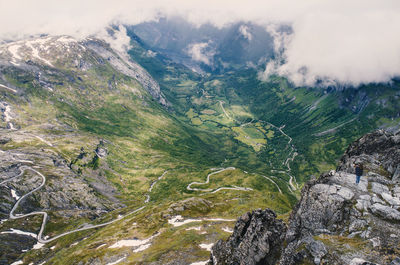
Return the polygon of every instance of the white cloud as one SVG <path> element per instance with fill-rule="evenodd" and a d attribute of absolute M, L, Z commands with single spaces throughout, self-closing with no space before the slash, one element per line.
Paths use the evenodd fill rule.
<path fill-rule="evenodd" d="M 252 35 L 249 28 L 247 28 L 249 27 L 245 25 L 241 25 L 239 28 L 239 32 L 243 35 L 242 36 L 250 41 L 251 41 L 253 36 Z"/>
<path fill-rule="evenodd" d="M 112 30 L 108 28 L 105 28 L 97 33 L 97 36 L 106 41 L 106 42 L 110 44 L 111 48 L 121 53 L 123 53 L 128 50 L 131 46 L 130 43 L 130 39 L 128 35 L 127 36 L 127 31 L 125 27 L 122 25 L 118 25 L 118 29 Z"/>
<path fill-rule="evenodd" d="M 209 43 L 205 42 L 201 42 L 203 43 L 195 43 L 188 46 L 188 53 L 192 58 L 193 60 L 197 61 L 202 62 L 207 65 L 210 65 L 211 63 L 212 58 L 214 54 L 214 52 L 207 50 Z"/>
<path fill-rule="evenodd" d="M 297 85 L 313 85 L 319 78 L 327 82 L 338 82 L 356 85 L 369 82 L 385 82 L 400 74 L 400 1 L 396 0 L 252 0 L 245 1 L 240 0 L 120 0 L 116 1 L 96 0 L 73 0 L 65 1 L 43 0 L 0 0 L 0 40 L 11 40 L 38 34 L 69 35 L 79 38 L 94 34 L 101 34 L 108 25 L 135 24 L 156 19 L 161 16 L 181 16 L 198 25 L 209 22 L 219 27 L 237 21 L 248 21 L 265 26 L 274 34 L 278 61 L 270 64 L 263 75 L 266 79 L 271 72 L 287 76 Z M 126 39 L 121 35 L 113 39 L 118 48 L 126 48 Z M 282 24 L 291 25 L 293 34 L 283 33 L 275 29 Z M 201 57 L 203 62 L 208 61 Z M 119 33 L 124 33 L 122 28 Z"/>
<path fill-rule="evenodd" d="M 284 64 L 270 63 L 266 69 L 264 77 L 268 77 L 269 74 L 277 74 L 287 76 L 297 85 L 313 85 L 319 80 L 326 84 L 331 84 L 337 82 L 344 84 L 356 85 L 372 82 L 388 82 L 394 77 L 400 75 L 400 36 L 395 32 L 400 32 L 399 2 L 383 1 L 377 6 L 375 1 L 366 1 L 362 2 L 354 1 L 347 3 L 338 1 L 338 5 L 331 4 L 325 7 L 321 6 L 313 12 L 308 13 L 293 21 L 293 35 L 284 37 L 280 40 L 284 50 L 278 60 L 285 60 Z M 354 2 L 358 2 L 357 6 Z"/>

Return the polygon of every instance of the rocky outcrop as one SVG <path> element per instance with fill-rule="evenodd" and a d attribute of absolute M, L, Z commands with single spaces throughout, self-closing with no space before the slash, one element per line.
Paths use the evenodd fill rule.
<path fill-rule="evenodd" d="M 172 216 L 181 214 L 185 211 L 190 211 L 202 213 L 204 214 L 209 212 L 212 208 L 214 206 L 212 202 L 208 200 L 201 198 L 195 197 L 193 197 L 171 204 L 168 208 L 163 214 L 163 217 L 168 218 L 172 217 Z"/>
<path fill-rule="evenodd" d="M 276 263 L 279 258 L 284 237 L 286 230 L 286 226 L 282 220 L 276 219 L 276 215 L 273 211 L 268 209 L 264 210 L 259 209 L 250 213 L 249 212 L 241 216 L 236 223 L 233 233 L 226 242 L 221 240 L 220 240 L 213 246 L 212 251 L 210 264 L 266 264 L 271 265 Z"/>
<path fill-rule="evenodd" d="M 211 264 L 242 264 L 279 264 L 283 265 L 302 264 L 397 264 L 400 253 L 400 184 L 398 179 L 400 165 L 400 134 L 394 135 L 384 131 L 377 131 L 361 138 L 350 145 L 341 160 L 337 170 L 323 174 L 316 180 L 312 180 L 305 185 L 302 191 L 301 198 L 291 213 L 283 240 L 275 236 L 277 231 L 285 232 L 284 224 L 275 220 L 270 210 L 265 211 L 274 221 L 269 220 L 259 211 L 247 214 L 239 218 L 233 233 L 227 242 L 219 241 L 214 246 Z M 364 166 L 364 174 L 359 185 L 355 184 L 354 162 L 362 162 Z M 251 229 L 245 225 L 251 223 Z"/>

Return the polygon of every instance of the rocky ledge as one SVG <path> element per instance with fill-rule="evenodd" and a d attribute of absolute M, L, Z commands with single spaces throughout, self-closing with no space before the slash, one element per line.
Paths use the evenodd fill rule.
<path fill-rule="evenodd" d="M 381 130 L 364 136 L 349 146 L 336 170 L 321 175 L 318 179 L 309 181 L 302 190 L 301 198 L 293 210 L 287 224 L 280 220 L 276 220 L 276 215 L 270 210 L 257 210 L 239 217 L 233 233 L 227 241 L 219 241 L 213 247 L 209 264 L 279 264 L 283 265 L 296 264 L 349 264 L 353 265 L 366 264 L 400 264 L 400 133 L 394 135 Z M 354 162 L 361 162 L 364 166 L 364 174 L 359 185 L 355 184 Z"/>

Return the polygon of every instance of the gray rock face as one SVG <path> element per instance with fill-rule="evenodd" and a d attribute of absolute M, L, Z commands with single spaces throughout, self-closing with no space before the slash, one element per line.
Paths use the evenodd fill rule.
<path fill-rule="evenodd" d="M 342 159 L 336 172 L 322 174 L 319 179 L 309 181 L 304 187 L 299 201 L 291 213 L 284 242 L 277 237 L 272 235 L 278 231 L 279 223 L 269 221 L 269 225 L 263 225 L 263 215 L 258 212 L 249 213 L 241 217 L 236 225 L 235 230 L 227 242 L 219 241 L 213 248 L 210 264 L 268 264 L 292 265 L 297 264 L 361 264 L 365 265 L 384 264 L 398 264 L 398 259 L 392 258 L 400 253 L 398 247 L 400 243 L 400 187 L 396 181 L 397 164 L 400 159 L 400 136 L 381 131 L 363 137 L 351 145 Z M 365 174 L 358 185 L 355 182 L 353 162 L 357 160 L 363 161 Z M 272 238 L 276 238 L 275 242 L 276 250 L 272 251 L 264 245 Z M 253 224 L 259 224 L 255 228 Z M 279 261 L 275 258 L 280 256 Z"/>
<path fill-rule="evenodd" d="M 378 194 L 384 193 L 384 192 L 388 193 L 389 191 L 388 187 L 382 184 L 374 182 L 371 182 L 371 188 L 373 193 Z"/>
<path fill-rule="evenodd" d="M 268 209 L 263 211 L 259 209 L 252 212 L 248 212 L 239 218 L 235 226 L 233 233 L 226 242 L 221 240 L 216 243 L 212 249 L 211 260 L 208 264 L 275 264 L 279 258 L 284 237 L 286 231 L 286 227 L 282 220 L 276 220 L 276 214 L 272 211 Z"/>
<path fill-rule="evenodd" d="M 291 221 L 287 235 L 287 240 L 290 242 L 299 237 L 308 237 L 313 235 L 315 230 L 320 230 L 337 231 L 341 227 L 345 220 L 349 220 L 351 206 L 354 193 L 347 188 L 336 185 L 323 184 L 316 181 L 309 183 L 304 189 L 302 193 L 307 195 L 302 197 L 298 205 L 298 208 L 294 210 L 291 217 Z M 324 178 L 317 181 L 325 180 Z"/>
<path fill-rule="evenodd" d="M 371 212 L 374 214 L 378 215 L 387 220 L 391 220 L 400 221 L 400 212 L 390 207 L 383 205 L 379 203 L 374 203 L 370 208 Z"/>

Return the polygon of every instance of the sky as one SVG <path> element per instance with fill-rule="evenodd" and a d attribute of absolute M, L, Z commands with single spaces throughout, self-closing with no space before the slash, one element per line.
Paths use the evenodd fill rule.
<path fill-rule="evenodd" d="M 238 21 L 252 22 L 264 26 L 274 37 L 276 53 L 276 61 L 271 61 L 260 76 L 265 79 L 274 74 L 285 76 L 298 86 L 320 84 L 329 85 L 335 82 L 355 86 L 365 83 L 376 82 L 389 82 L 394 77 L 400 76 L 400 1 L 396 0 L 231 0 L 130 0 L 116 0 L 112 1 L 100 0 L 0 0 L 0 40 L 15 40 L 38 34 L 69 35 L 79 38 L 83 38 L 90 35 L 104 35 L 104 29 L 110 25 L 132 25 L 143 22 L 155 20 L 163 16 L 181 16 L 197 25 L 209 23 L 219 27 Z M 283 33 L 276 29 L 282 24 L 291 26 L 293 30 L 291 34 Z M 201 47 L 193 47 L 194 52 Z"/>

